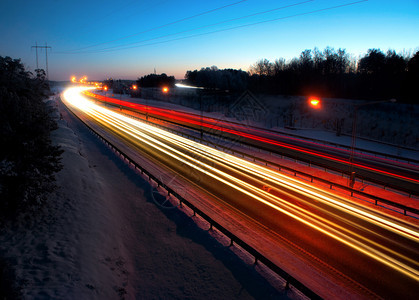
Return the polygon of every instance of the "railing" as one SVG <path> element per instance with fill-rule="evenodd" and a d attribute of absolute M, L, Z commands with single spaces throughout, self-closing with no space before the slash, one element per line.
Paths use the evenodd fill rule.
<path fill-rule="evenodd" d="M 181 205 L 186 205 L 193 211 L 194 215 L 198 215 L 210 224 L 210 229 L 216 228 L 227 237 L 230 239 L 230 247 L 235 243 L 254 257 L 256 263 L 261 262 L 286 281 L 285 289 L 289 289 L 290 284 L 311 299 L 323 299 L 309 288 L 285 271 L 257 250 L 216 221 L 189 201 L 184 198 L 171 188 L 165 184 L 158 178 L 137 163 L 117 147 L 104 137 L 102 136 L 72 111 L 69 107 L 68 110 L 90 130 L 94 134 L 117 153 L 137 169 L 139 170 L 141 174 L 145 174 L 149 180 L 153 180 L 158 186 L 164 188 L 167 192 L 169 197 L 171 195 L 178 199 Z"/>

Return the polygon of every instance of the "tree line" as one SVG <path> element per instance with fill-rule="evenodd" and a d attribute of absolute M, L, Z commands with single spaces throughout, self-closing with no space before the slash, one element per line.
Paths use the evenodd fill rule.
<path fill-rule="evenodd" d="M 156 87 L 160 88 L 165 87 L 170 87 L 168 88 L 174 87 L 176 81 L 174 76 L 167 76 L 167 74 L 163 73 L 161 74 L 150 74 L 137 79 L 136 83 L 138 86 L 146 88 L 151 87 Z"/>
<path fill-rule="evenodd" d="M 49 92 L 49 87 L 44 70 L 39 69 L 35 70 L 36 74 L 26 71 L 20 60 L 0 56 L 0 145 L 0 203 L 0 225 L 3 218 L 11 216 L 43 203 L 47 195 L 55 186 L 55 173 L 61 169 L 60 157 L 62 152 L 58 146 L 52 145 L 50 132 L 58 127 L 52 118 L 49 108 L 45 102 Z"/>
<path fill-rule="evenodd" d="M 318 48 L 303 50 L 300 56 L 287 61 L 281 57 L 272 62 L 266 59 L 260 59 L 251 66 L 247 72 L 241 70 L 227 69 L 221 70 L 214 66 L 186 72 L 185 77 L 188 84 L 213 89 L 236 91 L 250 90 L 256 93 L 263 93 L 289 95 L 316 95 L 324 97 L 333 97 L 363 99 L 381 99 L 396 98 L 400 101 L 412 103 L 416 103 L 419 78 L 419 50 L 412 56 L 398 54 L 393 49 L 384 54 L 380 49 L 371 49 L 363 56 L 358 59 L 354 59 L 343 49 L 336 49 L 327 46 L 322 52 Z"/>

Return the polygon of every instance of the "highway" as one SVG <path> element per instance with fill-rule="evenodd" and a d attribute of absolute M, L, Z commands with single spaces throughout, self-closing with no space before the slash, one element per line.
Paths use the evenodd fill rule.
<path fill-rule="evenodd" d="M 108 133 L 118 137 L 129 147 L 145 155 L 174 174 L 178 174 L 208 196 L 208 200 L 223 208 L 239 211 L 264 228 L 306 250 L 317 259 L 357 282 L 368 290 L 380 297 L 389 298 L 417 298 L 419 283 L 419 227 L 357 205 L 335 195 L 330 190 L 323 190 L 308 183 L 279 173 L 273 170 L 187 139 L 158 128 L 148 123 L 133 119 L 94 103 L 82 95 L 83 88 L 69 88 L 64 94 L 64 101 L 75 113 L 91 124 L 106 129 Z"/>
<path fill-rule="evenodd" d="M 336 170 L 348 173 L 355 171 L 358 176 L 405 190 L 415 194 L 419 194 L 419 166 L 392 159 L 380 157 L 365 153 L 356 152 L 351 164 L 350 158 L 350 150 L 330 145 L 326 145 L 273 132 L 239 124 L 192 114 L 139 104 L 103 96 L 86 91 L 85 94 L 89 97 L 144 114 L 151 118 L 157 118 L 168 122 L 197 130 L 201 130 L 205 133 L 217 134 L 235 141 L 246 144 L 275 153 L 293 157 Z"/>

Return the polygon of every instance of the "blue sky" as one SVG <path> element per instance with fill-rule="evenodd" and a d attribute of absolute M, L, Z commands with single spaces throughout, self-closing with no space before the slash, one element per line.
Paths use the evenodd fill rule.
<path fill-rule="evenodd" d="M 317 47 L 322 50 L 327 46 L 345 49 L 355 57 L 365 54 L 369 48 L 392 49 L 398 51 L 419 51 L 419 0 L 400 1 L 372 0 L 356 3 L 350 0 L 329 1 L 325 0 L 304 1 L 300 0 L 217 0 L 207 1 L 185 0 L 161 0 L 151 1 L 129 0 L 114 1 L 12 0 L 1 0 L 0 5 L 0 55 L 20 58 L 31 71 L 35 68 L 35 50 L 30 47 L 36 43 L 53 47 L 48 56 L 50 80 L 68 80 L 71 75 L 79 76 L 86 75 L 90 78 L 100 80 L 108 77 L 132 79 L 157 71 L 183 78 L 186 71 L 214 65 L 220 68 L 239 68 L 246 70 L 259 59 L 266 58 L 272 61 L 281 57 L 288 59 L 299 56 L 302 50 Z M 38 52 L 40 68 L 45 66 L 45 50 Z M 332 8 L 332 7 L 353 3 L 353 5 Z"/>

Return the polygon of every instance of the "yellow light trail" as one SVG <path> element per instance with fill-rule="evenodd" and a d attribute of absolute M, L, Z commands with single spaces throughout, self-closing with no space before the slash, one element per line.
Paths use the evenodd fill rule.
<path fill-rule="evenodd" d="M 282 187 L 310 198 L 368 222 L 414 241 L 419 242 L 419 231 L 415 228 L 376 213 L 365 208 L 360 207 L 340 198 L 328 191 L 323 190 L 291 177 L 281 174 L 270 169 L 201 144 L 176 135 L 138 120 L 127 117 L 95 104 L 81 96 L 80 92 L 88 88 L 79 87 L 67 90 L 64 94 L 66 101 L 92 117 L 130 136 L 134 139 L 159 151 L 186 165 L 191 167 L 274 209 L 351 247 L 399 271 L 414 279 L 419 281 L 418 262 L 395 252 L 339 225 L 334 223 L 284 199 L 248 183 L 193 157 L 189 154 L 178 150 L 169 145 L 174 145 L 194 154 L 203 157 L 215 164 L 223 164 L 224 169 L 237 171 L 244 170 L 253 175 L 253 179 L 262 183 L 261 179 L 266 179 L 273 186 Z M 388 254 L 394 255 L 416 267 L 412 267 Z M 280 192 L 294 198 L 296 197 L 285 191 Z M 250 178 L 248 174 L 242 173 L 243 177 Z M 335 214 L 335 218 L 344 219 Z M 157 137 L 165 142 L 159 140 L 153 136 Z M 362 226 L 362 230 L 368 230 Z M 354 226 L 353 222 L 349 221 Z"/>

